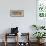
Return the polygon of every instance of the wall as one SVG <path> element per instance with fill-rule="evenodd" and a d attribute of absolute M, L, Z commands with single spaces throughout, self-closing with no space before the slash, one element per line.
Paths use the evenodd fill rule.
<path fill-rule="evenodd" d="M 30 26 L 33 24 L 36 24 L 36 0 L 0 0 L 0 34 L 2 34 L 6 32 L 11 32 L 8 30 L 6 30 L 12 27 L 17 27 L 15 26 L 19 27 L 19 32 L 30 32 L 30 35 L 32 35 L 32 31 L 33 32 Z M 16 10 L 20 10 L 18 9 L 23 10 L 24 10 L 24 17 L 10 17 L 10 9 Z"/>

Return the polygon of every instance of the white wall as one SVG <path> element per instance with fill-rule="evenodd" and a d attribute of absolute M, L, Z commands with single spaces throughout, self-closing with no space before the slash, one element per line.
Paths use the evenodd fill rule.
<path fill-rule="evenodd" d="M 30 27 L 32 24 L 36 24 L 36 0 L 0 0 L 0 34 L 4 33 L 7 29 L 13 27 L 17 27 L 15 26 L 19 27 L 19 32 L 30 32 L 31 35 L 32 31 Z M 10 17 L 10 9 L 13 10 L 24 10 L 24 17 Z M 7 30 L 7 32 L 8 32 L 8 31 Z"/>

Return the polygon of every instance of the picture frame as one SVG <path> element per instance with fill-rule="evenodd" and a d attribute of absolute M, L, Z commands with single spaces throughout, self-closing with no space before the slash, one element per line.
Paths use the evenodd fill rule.
<path fill-rule="evenodd" d="M 24 10 L 10 10 L 10 16 L 13 17 L 24 17 Z"/>
<path fill-rule="evenodd" d="M 45 22 L 46 24 L 46 3 L 45 5 L 46 1 L 46 0 L 37 0 L 36 3 L 36 24 L 39 25 L 44 25 L 42 26 L 46 25 Z"/>

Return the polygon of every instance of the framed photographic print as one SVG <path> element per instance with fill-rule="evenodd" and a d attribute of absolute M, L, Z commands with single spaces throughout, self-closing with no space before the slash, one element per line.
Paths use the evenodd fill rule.
<path fill-rule="evenodd" d="M 10 10 L 10 16 L 13 17 L 24 17 L 24 10 Z"/>
<path fill-rule="evenodd" d="M 36 20 L 36 24 L 39 25 L 46 25 L 46 0 L 37 0 L 36 8 L 37 6 L 36 10 L 37 8 Z"/>

